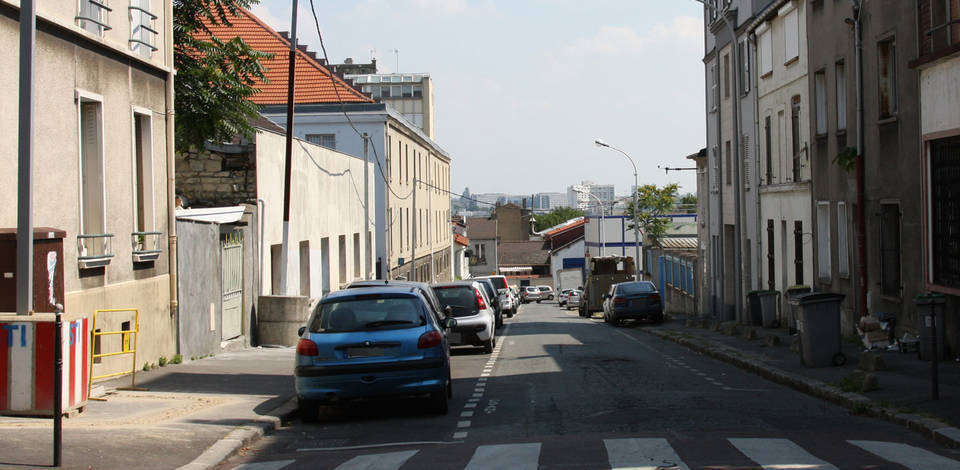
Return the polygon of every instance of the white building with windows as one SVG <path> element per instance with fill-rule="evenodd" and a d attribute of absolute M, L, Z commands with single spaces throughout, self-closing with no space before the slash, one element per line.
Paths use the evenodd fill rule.
<path fill-rule="evenodd" d="M 596 205 L 595 197 L 599 199 L 604 203 L 613 203 L 616 199 L 614 185 L 604 184 L 599 184 L 589 181 L 584 181 L 579 184 L 575 184 L 568 187 L 567 192 L 567 206 L 585 211 L 592 205 Z"/>
<path fill-rule="evenodd" d="M 358 88 L 365 93 L 369 93 L 372 98 L 384 103 L 401 114 L 425 133 L 432 140 L 435 136 L 435 127 L 433 86 L 430 74 L 420 73 L 413 74 L 371 74 L 345 75 L 345 79 L 352 79 Z"/>
<path fill-rule="evenodd" d="M 173 51 L 169 1 L 119 0 L 110 2 L 53 0 L 38 3 L 34 81 L 33 200 L 34 227 L 53 227 L 67 232 L 63 243 L 64 293 L 65 321 L 91 317 L 96 309 L 129 308 L 140 311 L 136 366 L 175 354 L 177 315 L 175 271 L 174 230 L 171 226 L 174 195 L 167 184 L 173 176 Z M 0 78 L 7 91 L 0 96 L 0 124 L 7 138 L 0 148 L 0 198 L 8 203 L 0 207 L 0 227 L 17 227 L 18 85 L 19 10 L 15 4 L 5 3 L 0 23 Z M 130 356 L 105 358 L 94 367 L 95 376 L 130 369 Z M 98 318 L 97 329 L 119 331 L 125 322 L 133 321 L 133 314 L 119 313 Z M 120 337 L 104 338 L 101 352 L 120 351 Z"/>

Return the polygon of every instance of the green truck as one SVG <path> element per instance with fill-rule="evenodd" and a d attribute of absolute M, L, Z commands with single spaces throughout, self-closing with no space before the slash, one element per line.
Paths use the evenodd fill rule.
<path fill-rule="evenodd" d="M 578 314 L 582 317 L 591 317 L 592 313 L 603 310 L 603 295 L 608 292 L 613 284 L 635 280 L 636 269 L 633 258 L 628 256 L 607 256 L 590 258 L 586 267 L 587 271 L 586 280 L 581 297 Z"/>

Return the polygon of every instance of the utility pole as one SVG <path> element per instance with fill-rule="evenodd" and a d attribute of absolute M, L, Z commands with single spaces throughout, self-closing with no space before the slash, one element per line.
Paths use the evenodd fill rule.
<path fill-rule="evenodd" d="M 364 280 L 370 280 L 371 264 L 371 244 L 369 224 L 370 213 L 369 206 L 369 177 L 368 173 L 369 161 L 368 149 L 370 137 L 367 133 L 363 133 L 362 137 L 364 141 L 364 235 L 365 263 Z"/>
<path fill-rule="evenodd" d="M 17 232 L 17 266 L 16 271 L 17 315 L 29 315 L 32 308 L 33 280 L 33 220 L 32 207 L 33 140 L 34 118 L 33 111 L 35 42 L 36 24 L 36 5 L 34 0 L 22 0 L 20 5 L 19 96 L 18 149 L 18 203 Z"/>
<path fill-rule="evenodd" d="M 292 160 L 292 146 L 294 123 L 295 62 L 296 56 L 297 30 L 297 14 L 298 0 L 292 0 L 292 8 L 291 31 L 288 70 L 287 117 L 287 126 L 285 156 L 284 191 L 283 222 L 282 230 L 280 291 L 281 295 L 287 295 L 287 273 L 289 250 L 289 231 Z"/>
<path fill-rule="evenodd" d="M 410 281 L 415 281 L 416 251 L 416 245 L 418 241 L 416 236 L 417 224 L 417 212 L 416 197 L 418 180 L 416 176 L 416 161 L 415 159 L 413 164 L 414 170 L 412 197 L 412 211 L 411 234 L 410 238 L 411 242 Z"/>
<path fill-rule="evenodd" d="M 865 241 L 865 192 L 863 118 L 863 87 L 862 64 L 862 30 L 861 26 L 862 2 L 858 0 L 850 0 L 853 6 L 855 37 L 856 94 L 857 106 L 857 154 L 855 172 L 856 170 L 856 198 L 858 273 L 858 300 L 861 310 L 861 316 L 868 316 L 867 295 L 867 263 Z"/>

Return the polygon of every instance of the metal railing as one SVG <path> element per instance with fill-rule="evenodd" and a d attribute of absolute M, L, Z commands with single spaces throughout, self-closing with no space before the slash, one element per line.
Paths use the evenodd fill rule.
<path fill-rule="evenodd" d="M 77 236 L 77 242 L 78 262 L 81 269 L 85 269 L 101 267 L 109 265 L 111 260 L 114 256 L 112 245 L 113 234 L 81 234 Z"/>
<path fill-rule="evenodd" d="M 132 253 L 134 262 L 144 262 L 156 260 L 162 252 L 160 243 L 162 232 L 152 231 L 148 232 L 131 232 L 131 245 L 133 249 Z"/>
<path fill-rule="evenodd" d="M 88 398 L 92 389 L 93 380 L 120 376 L 130 374 L 131 378 L 130 387 L 117 388 L 123 390 L 143 391 L 144 389 L 135 387 L 136 357 L 139 334 L 139 309 L 99 309 L 94 311 L 91 330 L 92 345 L 91 350 L 88 389 Z M 125 329 L 101 332 L 97 330 L 97 320 L 100 313 L 121 313 L 134 313 L 134 322 L 131 329 Z M 132 355 L 131 369 L 123 371 L 100 375 L 93 375 L 93 371 L 95 360 L 120 355 Z M 112 352 L 96 352 L 103 346 L 100 337 L 122 335 L 121 350 Z"/>

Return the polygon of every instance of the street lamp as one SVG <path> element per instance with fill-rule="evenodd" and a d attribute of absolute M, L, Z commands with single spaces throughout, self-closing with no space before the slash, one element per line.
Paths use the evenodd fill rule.
<path fill-rule="evenodd" d="M 605 147 L 616 151 L 620 153 L 630 161 L 634 171 L 635 183 L 633 193 L 633 213 L 634 225 L 635 247 L 635 256 L 636 280 L 640 280 L 641 274 L 640 242 L 638 216 L 638 177 L 637 168 L 633 159 L 628 154 L 621 150 L 610 145 L 601 139 L 597 138 L 594 142 L 598 147 Z"/>
<path fill-rule="evenodd" d="M 599 197 L 591 193 L 591 192 L 578 189 L 573 190 L 578 193 L 587 195 L 592 197 L 596 199 L 600 210 L 600 222 L 598 225 L 599 255 L 601 258 L 603 255 L 603 248 L 605 241 L 603 235 L 603 227 L 605 218 L 602 201 Z"/>

